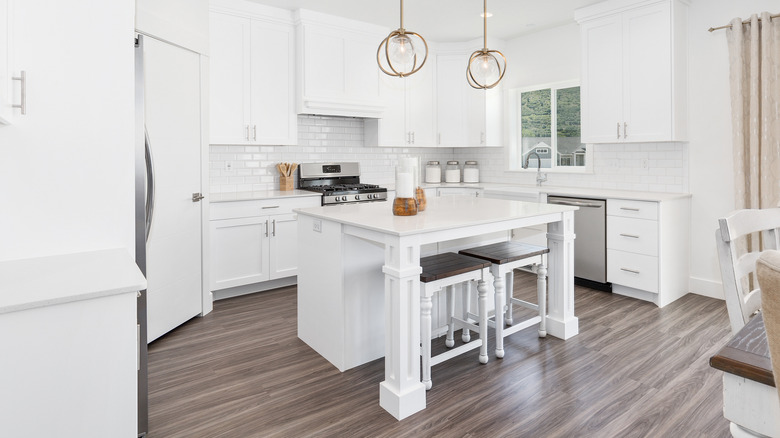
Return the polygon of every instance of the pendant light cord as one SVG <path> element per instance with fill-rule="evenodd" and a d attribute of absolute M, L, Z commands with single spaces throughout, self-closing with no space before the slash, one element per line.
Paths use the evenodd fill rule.
<path fill-rule="evenodd" d="M 404 13 L 403 0 L 400 0 L 400 30 L 402 34 L 404 30 L 404 26 L 403 19 Z"/>
<path fill-rule="evenodd" d="M 483 43 L 484 43 L 483 47 L 484 51 L 487 51 L 487 9 L 486 5 L 488 0 L 484 0 L 483 3 Z"/>

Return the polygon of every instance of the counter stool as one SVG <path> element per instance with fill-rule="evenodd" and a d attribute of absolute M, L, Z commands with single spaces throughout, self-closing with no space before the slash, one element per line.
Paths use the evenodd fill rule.
<path fill-rule="evenodd" d="M 422 270 L 420 277 L 421 287 L 421 319 L 420 323 L 421 331 L 422 381 L 428 391 L 432 387 L 431 372 L 432 366 L 476 348 L 480 347 L 479 361 L 484 364 L 488 362 L 487 346 L 488 332 L 487 289 L 485 280 L 489 272 L 490 262 L 454 253 L 444 253 L 419 259 Z M 445 345 L 450 348 L 454 346 L 454 332 L 456 327 L 464 330 L 463 340 L 466 344 L 431 357 L 431 344 L 432 322 L 431 318 L 432 296 L 441 290 L 445 290 L 447 306 L 447 335 Z M 455 317 L 454 312 L 453 285 L 464 283 L 463 293 L 467 300 L 470 293 L 472 281 L 477 281 L 479 315 L 476 321 L 470 318 L 465 305 L 462 318 Z M 469 342 L 468 329 L 480 332 L 479 339 Z"/>
<path fill-rule="evenodd" d="M 547 272 L 544 262 L 549 249 L 545 247 L 514 242 L 502 242 L 463 250 L 458 253 L 491 262 L 490 272 L 494 275 L 495 303 L 495 319 L 488 323 L 495 328 L 496 348 L 496 357 L 500 358 L 504 357 L 503 338 L 533 325 L 539 323 L 538 333 L 540 337 L 546 337 L 546 276 Z M 536 264 L 538 304 L 527 302 L 513 297 L 513 269 L 531 264 Z M 513 303 L 538 312 L 538 315 L 513 325 L 512 307 Z M 513 327 L 504 329 L 505 323 Z M 507 298 L 505 301 L 505 289 Z"/>

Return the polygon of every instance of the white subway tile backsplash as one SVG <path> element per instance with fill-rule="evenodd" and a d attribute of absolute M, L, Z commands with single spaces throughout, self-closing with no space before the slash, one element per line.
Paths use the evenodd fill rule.
<path fill-rule="evenodd" d="M 423 165 L 430 160 L 439 160 L 443 167 L 448 160 L 478 160 L 481 180 L 487 182 L 525 184 L 534 184 L 535 175 L 531 173 L 511 172 L 506 171 L 506 155 L 503 148 L 376 148 L 364 146 L 364 123 L 362 119 L 322 116 L 298 116 L 298 146 L 260 146 L 214 145 L 210 147 L 210 173 L 209 185 L 212 193 L 219 193 L 249 190 L 270 190 L 278 187 L 278 173 L 274 166 L 280 162 L 359 161 L 361 166 L 362 180 L 368 183 L 388 184 L 394 181 L 394 167 L 399 157 L 419 156 Z M 631 144 L 601 144 L 592 146 L 593 173 L 548 173 L 548 185 L 553 185 L 669 192 L 684 192 L 688 190 L 688 152 L 686 143 L 635 143 Z M 226 169 L 228 160 L 231 164 L 231 170 Z"/>

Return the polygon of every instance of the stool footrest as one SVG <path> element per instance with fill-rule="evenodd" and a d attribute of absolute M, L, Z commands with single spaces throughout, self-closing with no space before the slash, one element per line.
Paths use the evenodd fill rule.
<path fill-rule="evenodd" d="M 513 304 L 518 305 L 527 309 L 534 311 L 539 311 L 539 306 L 536 304 L 518 299 L 513 297 L 511 300 L 510 304 Z"/>
<path fill-rule="evenodd" d="M 474 349 L 481 347 L 483 341 L 482 339 L 478 339 L 448 350 L 445 352 L 431 357 L 430 365 L 432 366 L 436 365 L 461 354 Z"/>
<path fill-rule="evenodd" d="M 540 323 L 542 317 L 538 316 L 535 316 L 531 318 L 503 329 L 503 337 L 506 337 L 520 331 L 532 326 Z"/>
<path fill-rule="evenodd" d="M 474 331 L 479 331 L 479 325 L 456 317 L 452 317 L 454 323 L 455 322 L 454 326 L 454 330 L 457 330 L 459 328 L 464 329 L 468 329 Z"/>

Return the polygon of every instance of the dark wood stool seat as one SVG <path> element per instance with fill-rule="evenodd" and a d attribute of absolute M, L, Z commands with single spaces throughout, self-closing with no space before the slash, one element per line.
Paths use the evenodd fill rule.
<path fill-rule="evenodd" d="M 421 258 L 420 263 L 422 270 L 420 277 L 421 282 L 426 283 L 454 276 L 468 272 L 485 268 L 490 267 L 491 262 L 476 258 L 460 254 L 452 253 L 443 253 L 435 255 Z"/>
<path fill-rule="evenodd" d="M 465 255 L 489 261 L 494 264 L 504 264 L 539 255 L 549 253 L 549 248 L 517 242 L 501 242 L 497 243 L 458 251 L 461 255 Z"/>
<path fill-rule="evenodd" d="M 546 337 L 546 277 L 545 256 L 550 250 L 546 247 L 516 242 L 506 241 L 462 250 L 458 253 L 491 262 L 490 271 L 494 277 L 495 307 L 495 315 L 488 323 L 495 328 L 496 357 L 500 358 L 504 357 L 503 341 L 504 337 L 536 324 L 539 326 L 538 332 L 540 337 Z M 536 268 L 537 278 L 537 290 L 538 304 L 521 300 L 513 297 L 513 269 L 532 264 Z M 538 315 L 518 322 L 513 321 L 513 305 L 518 305 L 539 313 Z M 512 327 L 504 328 L 505 324 Z"/>

